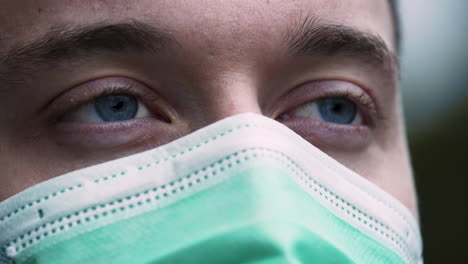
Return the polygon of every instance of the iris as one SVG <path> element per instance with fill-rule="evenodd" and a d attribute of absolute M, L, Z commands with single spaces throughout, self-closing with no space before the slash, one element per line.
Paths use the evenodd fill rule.
<path fill-rule="evenodd" d="M 317 107 L 321 118 L 325 121 L 340 124 L 349 124 L 353 122 L 358 114 L 356 105 L 351 101 L 345 98 L 341 97 L 332 97 L 328 98 L 324 98 L 317 101 Z"/>
<path fill-rule="evenodd" d="M 127 95 L 107 95 L 96 98 L 94 102 L 94 108 L 97 114 L 103 121 L 108 122 L 123 121 L 127 120 L 132 119 L 136 116 L 138 109 L 138 102 L 135 97 Z"/>

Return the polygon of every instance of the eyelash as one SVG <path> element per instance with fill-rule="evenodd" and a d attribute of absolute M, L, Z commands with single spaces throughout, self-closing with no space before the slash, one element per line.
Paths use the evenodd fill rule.
<path fill-rule="evenodd" d="M 140 91 L 134 87 L 134 85 L 130 83 L 109 83 L 103 88 L 96 88 L 92 87 L 91 90 L 100 90 L 95 92 L 91 91 L 87 92 L 87 96 L 83 98 L 71 97 L 68 101 L 68 105 L 60 109 L 59 113 L 62 113 L 55 120 L 58 122 L 62 121 L 66 115 L 76 110 L 80 107 L 86 104 L 91 103 L 97 98 L 104 96 L 121 94 L 135 97 L 139 101 L 155 116 L 166 122 L 171 122 L 166 113 L 158 106 L 156 102 L 161 100 L 157 96 L 148 92 Z"/>
<path fill-rule="evenodd" d="M 322 99 L 333 97 L 340 97 L 345 98 L 356 104 L 357 108 L 363 119 L 364 125 L 371 126 L 375 125 L 377 119 L 384 119 L 380 116 L 375 104 L 372 99 L 369 95 L 362 91 L 358 92 L 355 89 L 347 88 L 344 90 L 333 90 L 324 92 L 320 95 L 315 97 L 310 98 L 306 100 L 288 107 L 287 110 L 282 112 L 278 117 L 282 116 L 289 113 L 295 109 L 303 105 L 310 103 L 315 102 Z"/>
<path fill-rule="evenodd" d="M 121 94 L 133 96 L 145 106 L 151 113 L 159 119 L 169 123 L 171 122 L 169 116 L 157 102 L 161 99 L 153 93 L 148 91 L 141 91 L 144 89 L 138 89 L 134 86 L 143 85 L 145 84 L 133 83 L 137 81 L 127 81 L 115 82 L 109 81 L 102 85 L 90 85 L 87 92 L 80 91 L 75 94 L 86 94 L 85 98 L 76 98 L 80 96 L 70 97 L 67 102 L 60 104 L 64 107 L 60 107 L 55 113 L 63 113 L 55 119 L 58 122 L 63 121 L 63 117 L 87 103 L 92 103 L 96 98 L 110 95 Z M 370 126 L 374 125 L 377 119 L 384 119 L 379 114 L 371 97 L 364 92 L 356 89 L 348 88 L 338 90 L 331 90 L 323 92 L 323 94 L 316 97 L 291 106 L 278 117 L 280 117 L 292 111 L 299 106 L 322 99 L 332 97 L 340 97 L 348 99 L 357 106 L 365 124 Z"/>
<path fill-rule="evenodd" d="M 370 113 L 374 115 L 377 115 L 377 110 L 371 98 L 363 93 L 359 95 L 358 95 L 350 89 L 345 90 L 347 91 L 341 91 L 333 92 L 330 94 L 319 98 L 316 100 L 322 99 L 328 97 L 343 97 L 349 99 L 353 102 L 361 106 L 365 111 Z"/>
<path fill-rule="evenodd" d="M 357 94 L 350 89 L 346 89 L 345 91 L 341 91 L 333 92 L 331 94 L 321 97 L 316 100 L 319 100 L 328 97 L 342 97 L 347 99 L 356 104 L 358 110 L 362 117 L 364 125 L 371 126 L 375 124 L 375 119 L 374 117 L 378 116 L 378 112 L 376 108 L 374 103 L 370 97 L 363 92 Z"/>

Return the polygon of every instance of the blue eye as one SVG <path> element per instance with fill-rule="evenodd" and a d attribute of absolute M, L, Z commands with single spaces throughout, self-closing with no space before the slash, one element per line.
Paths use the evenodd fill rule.
<path fill-rule="evenodd" d="M 315 120 L 343 125 L 358 124 L 362 122 L 362 118 L 355 103 L 345 97 L 328 97 L 319 99 L 304 104 L 298 107 L 284 117 L 289 118 L 294 117 L 298 117 L 309 118 Z"/>
<path fill-rule="evenodd" d="M 356 105 L 351 101 L 345 98 L 341 97 L 333 97 L 321 99 L 317 101 L 317 106 L 321 119 L 328 122 L 340 124 L 351 124 L 355 120 L 358 113 Z"/>
<path fill-rule="evenodd" d="M 152 115 L 148 110 L 135 96 L 122 94 L 111 94 L 97 97 L 93 100 L 81 105 L 72 111 L 69 112 L 62 117 L 63 120 L 85 122 L 116 122 L 130 120 L 136 118 L 151 117 Z"/>
<path fill-rule="evenodd" d="M 125 95 L 107 95 L 96 98 L 94 102 L 94 108 L 98 117 L 104 122 L 108 122 L 123 121 L 135 118 L 138 111 L 138 101 L 133 96 Z"/>

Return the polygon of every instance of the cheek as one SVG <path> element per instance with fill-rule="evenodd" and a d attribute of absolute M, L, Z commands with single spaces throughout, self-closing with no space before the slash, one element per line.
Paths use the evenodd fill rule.
<path fill-rule="evenodd" d="M 398 200 L 412 212 L 417 218 L 417 210 L 414 184 L 413 177 L 409 164 L 408 154 L 404 148 L 398 147 L 398 143 L 394 143 L 394 147 L 384 150 L 375 144 L 361 152 L 346 153 L 344 152 L 324 151 L 329 155 L 347 167 L 373 183 Z"/>
<path fill-rule="evenodd" d="M 348 168 L 355 172 L 369 181 L 376 183 L 380 180 L 382 173 L 386 170 L 382 165 L 382 157 L 383 153 L 376 153 L 376 151 L 373 151 L 373 145 L 360 151 L 354 151 L 346 152 L 342 151 L 332 150 L 323 149 L 323 151 Z"/>
<path fill-rule="evenodd" d="M 402 154 L 400 155 L 388 155 L 385 160 L 388 169 L 382 172 L 376 184 L 382 188 L 406 206 L 413 214 L 417 218 L 418 218 L 416 197 L 416 193 L 413 178 L 412 172 L 408 164 L 407 154 Z"/>
<path fill-rule="evenodd" d="M 44 173 L 48 173 L 54 170 L 49 167 L 49 162 L 44 162 L 44 159 L 32 158 L 33 154 L 31 151 L 27 152 L 21 152 L 17 149 L 10 149 L 6 152 L 5 147 L 0 154 L 0 165 L 2 168 L 0 191 L 0 202 L 23 190 L 47 179 L 48 178 L 43 177 Z M 47 152 L 43 151 L 42 156 L 47 156 Z"/>
<path fill-rule="evenodd" d="M 2 168 L 0 179 L 2 184 L 0 184 L 0 201 L 5 199 L 29 187 L 57 176 L 79 169 L 111 160 L 127 156 L 157 147 L 172 141 L 188 133 L 187 128 L 178 126 L 164 132 L 163 134 L 149 133 L 138 140 L 133 140 L 127 144 L 119 144 L 96 149 L 96 145 L 84 144 L 68 144 L 71 142 L 60 142 L 58 137 L 49 131 L 43 131 L 29 137 L 20 134 L 8 137 L 8 140 L 2 140 L 6 143 L 0 145 L 0 168 Z"/>

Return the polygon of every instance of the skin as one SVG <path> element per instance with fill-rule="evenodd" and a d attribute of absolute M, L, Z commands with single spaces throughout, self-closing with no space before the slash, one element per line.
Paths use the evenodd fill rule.
<path fill-rule="evenodd" d="M 114 0 L 100 1 L 49 0 L 35 1 L 4 1 L 0 10 L 0 77 L 0 163 L 1 169 L 0 201 L 5 199 L 35 184 L 67 172 L 162 145 L 226 117 L 245 112 L 254 112 L 280 121 L 334 158 L 398 199 L 416 215 L 416 202 L 413 181 L 406 144 L 398 89 L 397 68 L 393 60 L 376 66 L 346 54 L 318 54 L 303 56 L 294 56 L 287 52 L 284 39 L 287 31 L 296 29 L 305 18 L 314 25 L 341 25 L 379 38 L 391 54 L 396 52 L 389 3 L 384 0 L 304 0 L 234 1 L 190 0 L 137 1 Z M 172 39 L 158 55 L 149 55 L 134 51 L 112 52 L 106 51 L 87 54 L 63 61 L 51 68 L 40 64 L 27 71 L 4 62 L 5 56 L 15 49 L 42 37 L 55 26 L 75 27 L 102 24 L 123 23 L 136 20 L 163 30 Z M 76 113 L 88 101 L 99 95 L 108 83 L 131 83 L 135 93 L 142 95 L 141 102 L 151 114 L 131 121 L 108 123 L 77 120 Z M 294 110 L 301 105 L 342 91 L 357 94 L 354 99 L 365 122 L 351 125 L 340 125 L 311 118 L 296 119 Z M 373 111 L 368 111 L 363 105 L 372 105 Z"/>

